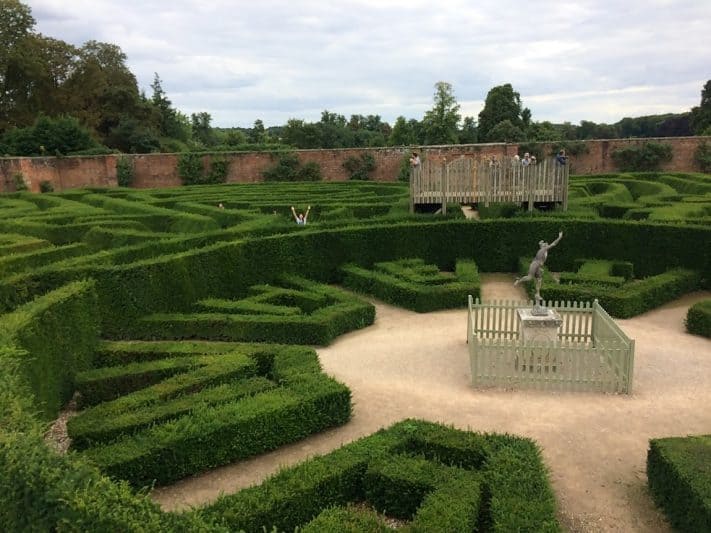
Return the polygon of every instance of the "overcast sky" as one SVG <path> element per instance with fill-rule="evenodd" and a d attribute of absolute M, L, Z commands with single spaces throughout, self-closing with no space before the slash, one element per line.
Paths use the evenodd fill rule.
<path fill-rule="evenodd" d="M 342 114 L 378 114 L 392 124 L 398 115 L 420 119 L 431 106 L 435 82 L 451 82 L 463 115 L 478 116 L 489 88 L 511 82 L 536 120 L 615 122 L 626 116 L 686 111 L 699 104 L 702 85 L 711 77 L 711 0 L 520 1 L 316 0 L 24 0 L 31 6 L 39 32 L 78 45 L 90 39 L 118 44 L 128 56 L 128 64 L 146 93 L 156 71 L 170 100 L 185 114 L 208 110 L 215 126 L 251 126 L 258 117 L 268 126 L 284 124 L 289 117 L 317 121 L 323 109 Z"/>

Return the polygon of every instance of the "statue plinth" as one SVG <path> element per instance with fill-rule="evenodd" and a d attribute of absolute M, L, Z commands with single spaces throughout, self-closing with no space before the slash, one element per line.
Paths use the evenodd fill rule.
<path fill-rule="evenodd" d="M 542 313 L 540 309 L 524 308 L 519 308 L 517 311 L 519 319 L 519 339 L 524 342 L 529 341 L 558 341 L 558 331 L 562 323 L 562 319 L 559 313 L 552 309 L 544 309 L 546 313 Z"/>

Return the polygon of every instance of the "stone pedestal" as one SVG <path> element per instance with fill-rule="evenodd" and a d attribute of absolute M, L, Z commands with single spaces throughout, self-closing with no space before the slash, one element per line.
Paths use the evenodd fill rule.
<path fill-rule="evenodd" d="M 531 308 L 522 308 L 517 310 L 519 321 L 519 340 L 524 342 L 531 341 L 558 341 L 558 329 L 562 323 L 562 319 L 559 313 L 552 309 L 547 309 L 546 315 L 534 315 Z"/>

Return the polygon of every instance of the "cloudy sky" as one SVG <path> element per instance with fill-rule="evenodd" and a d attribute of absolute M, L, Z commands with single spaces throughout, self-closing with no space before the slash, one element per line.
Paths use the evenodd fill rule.
<path fill-rule="evenodd" d="M 78 45 L 90 39 L 118 44 L 128 56 L 128 64 L 147 93 L 155 71 L 159 74 L 170 100 L 184 113 L 209 111 L 216 126 L 251 126 L 258 117 L 268 126 L 283 124 L 290 118 L 318 120 L 323 109 L 342 114 L 379 114 L 392 124 L 398 115 L 420 119 L 432 105 L 433 85 L 439 80 L 451 83 L 463 115 L 477 116 L 490 87 L 510 82 L 537 120 L 615 122 L 623 117 L 682 111 L 699 104 L 701 88 L 711 76 L 711 0 L 534 1 L 310 0 L 24 0 L 32 9 L 39 32 Z"/>

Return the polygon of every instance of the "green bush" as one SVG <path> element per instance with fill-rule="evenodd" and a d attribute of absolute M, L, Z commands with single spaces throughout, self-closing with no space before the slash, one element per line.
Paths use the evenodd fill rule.
<path fill-rule="evenodd" d="M 54 187 L 51 181 L 46 180 L 42 180 L 41 182 L 40 180 L 40 192 L 43 193 L 49 193 L 54 191 Z"/>
<path fill-rule="evenodd" d="M 349 156 L 343 163 L 343 168 L 350 174 L 349 179 L 354 180 L 369 180 L 371 173 L 376 169 L 376 161 L 372 154 L 368 153 L 362 153 L 359 157 L 353 156 Z"/>
<path fill-rule="evenodd" d="M 623 148 L 618 148 L 612 152 L 612 158 L 618 168 L 623 172 L 630 171 L 636 172 L 641 171 L 649 171 L 658 170 L 662 163 L 672 161 L 673 154 L 671 145 L 651 142 L 646 142 L 639 146 L 630 146 Z"/>
<path fill-rule="evenodd" d="M 686 328 L 689 333 L 700 335 L 711 338 L 711 299 L 706 299 L 695 304 L 689 308 L 685 321 Z"/>
<path fill-rule="evenodd" d="M 711 146 L 705 141 L 698 145 L 694 153 L 694 161 L 698 166 L 701 171 L 707 173 L 711 173 Z"/>
<path fill-rule="evenodd" d="M 651 439 L 647 457 L 647 473 L 649 489 L 655 501 L 664 511 L 674 528 L 680 531 L 692 533 L 711 530 L 711 435 L 677 438 Z"/>
<path fill-rule="evenodd" d="M 225 183 L 228 172 L 229 162 L 221 157 L 210 156 L 195 152 L 184 152 L 179 155 L 177 169 L 183 185 L 199 185 Z M 206 169 L 203 159 L 208 158 L 208 166 Z"/>
<path fill-rule="evenodd" d="M 301 165 L 299 158 L 294 152 L 284 152 L 276 155 L 277 161 L 275 165 L 267 169 L 262 172 L 265 181 L 320 181 L 322 178 L 320 168 L 317 162 L 311 162 Z"/>
<path fill-rule="evenodd" d="M 116 165 L 117 183 L 119 187 L 131 187 L 133 183 L 135 173 L 134 162 L 132 158 L 126 157 L 118 157 L 116 160 Z"/>

